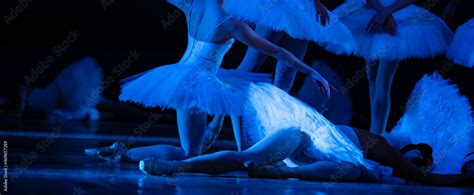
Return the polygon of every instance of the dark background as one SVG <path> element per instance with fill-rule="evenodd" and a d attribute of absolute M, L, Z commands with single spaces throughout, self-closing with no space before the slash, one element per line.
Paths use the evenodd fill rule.
<path fill-rule="evenodd" d="M 136 51 L 142 55 L 114 81 L 124 78 L 160 65 L 169 64 L 177 62 L 186 49 L 187 37 L 184 15 L 175 8 L 162 0 L 136 0 L 132 1 L 118 0 L 52 0 L 48 1 L 32 0 L 2 0 L 0 4 L 0 86 L 2 95 L 7 95 L 17 83 L 23 82 L 25 77 L 31 74 L 32 69 L 38 67 L 40 61 L 44 61 L 48 56 L 55 55 L 54 47 L 66 40 L 70 32 L 76 32 L 81 36 L 61 55 L 55 57 L 55 62 L 31 85 L 35 87 L 45 86 L 65 67 L 71 63 L 86 56 L 93 56 L 104 69 L 105 77 L 114 75 L 113 68 L 125 60 L 131 51 Z M 447 62 L 442 56 L 434 59 L 424 60 L 411 60 L 403 62 L 400 66 L 393 85 L 392 94 L 392 111 L 390 119 L 391 126 L 397 121 L 403 112 L 402 108 L 415 84 L 424 74 L 443 69 L 444 77 L 449 78 L 461 88 L 461 93 L 468 96 L 474 104 L 474 71 L 460 66 L 446 67 Z M 350 79 L 356 72 L 364 67 L 364 60 L 354 57 L 346 57 L 333 55 L 312 44 L 304 61 L 311 63 L 314 59 L 324 60 L 340 74 L 343 79 Z M 355 118 L 352 125 L 362 128 L 368 128 L 370 113 L 368 91 L 368 83 L 363 79 L 350 90 L 353 102 Z M 470 0 L 464 0 L 458 8 L 452 27 L 453 29 L 473 17 L 474 6 Z M 228 68 L 234 68 L 239 64 L 245 51 L 245 47 L 238 42 L 226 57 L 223 67 Z M 423 6 L 438 14 L 442 13 L 443 2 L 435 0 L 424 0 L 416 3 Z M 118 82 L 113 82 L 112 86 L 106 89 L 104 95 L 111 99 L 116 99 L 119 91 Z M 343 2 L 339 0 L 322 1 L 331 9 Z M 17 16 L 6 25 L 5 16 L 16 16 L 11 11 L 17 7 Z M 273 72 L 272 66 L 273 60 L 269 60 L 267 65 L 261 72 Z M 301 74 L 293 92 L 301 86 Z"/>

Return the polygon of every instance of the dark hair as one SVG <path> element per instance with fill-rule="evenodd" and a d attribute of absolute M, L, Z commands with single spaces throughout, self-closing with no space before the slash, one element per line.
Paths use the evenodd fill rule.
<path fill-rule="evenodd" d="M 430 167 L 432 165 L 433 161 L 433 157 L 432 155 L 433 151 L 431 146 L 427 144 L 422 143 L 420 144 L 411 144 L 407 145 L 400 150 L 401 154 L 405 154 L 411 151 L 416 150 L 420 151 L 421 155 L 421 157 L 415 158 L 411 160 L 412 163 L 421 168 L 426 169 Z"/>

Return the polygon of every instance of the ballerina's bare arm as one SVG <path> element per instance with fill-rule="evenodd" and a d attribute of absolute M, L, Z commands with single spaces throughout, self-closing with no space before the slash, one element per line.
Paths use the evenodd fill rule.
<path fill-rule="evenodd" d="M 315 70 L 309 66 L 304 63 L 288 51 L 276 45 L 261 37 L 251 29 L 248 25 L 234 19 L 232 23 L 233 24 L 232 28 L 233 36 L 237 39 L 245 44 L 277 59 L 277 60 L 286 61 L 288 65 L 305 74 L 310 76 L 319 84 L 322 91 L 325 94 L 329 97 L 330 95 L 330 91 L 328 82 Z"/>
<path fill-rule="evenodd" d="M 320 1 L 321 0 L 313 0 L 314 6 L 315 4 L 316 12 L 317 12 L 316 15 L 317 21 L 321 23 L 322 26 L 326 26 L 326 24 L 330 22 L 330 20 L 329 15 L 327 10 L 324 6 Z"/>
<path fill-rule="evenodd" d="M 386 7 L 381 4 L 379 0 L 367 0 L 366 5 L 371 8 L 377 11 L 377 14 L 372 17 L 368 24 L 366 28 L 367 31 L 375 33 L 381 32 L 384 30 L 390 34 L 394 35 L 396 32 L 396 22 L 392 14 L 410 5 L 416 1 L 414 0 L 398 0 Z"/>

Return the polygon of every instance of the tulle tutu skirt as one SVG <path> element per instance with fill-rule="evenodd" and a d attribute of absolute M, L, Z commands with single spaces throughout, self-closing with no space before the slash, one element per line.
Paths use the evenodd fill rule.
<path fill-rule="evenodd" d="M 472 111 L 469 102 L 467 98 L 459 94 L 459 90 L 455 85 L 451 85 L 448 81 L 441 78 L 437 73 L 433 75 L 424 77 L 419 81 L 411 95 L 404 115 L 390 134 L 386 135 L 390 143 L 399 148 L 411 143 L 415 144 L 422 143 L 429 144 L 433 149 L 433 166 L 431 171 L 434 173 L 449 174 L 460 173 L 463 159 L 473 148 L 468 145 L 473 140 L 473 130 Z M 396 143 L 403 139 L 403 143 Z"/>
<path fill-rule="evenodd" d="M 472 19 L 457 29 L 455 35 L 447 53 L 447 57 L 457 64 L 466 66 L 470 68 L 474 67 L 474 19 Z"/>
<path fill-rule="evenodd" d="M 386 33 L 370 33 L 365 30 L 367 25 L 372 17 L 376 14 L 376 10 L 363 6 L 350 13 L 346 16 L 339 18 L 351 31 L 356 41 L 353 53 L 357 56 L 367 59 L 376 59 L 400 61 L 411 58 L 429 58 L 440 54 L 444 54 L 452 38 L 452 32 L 449 28 L 440 18 L 426 10 L 417 6 L 411 5 L 393 14 L 397 24 L 397 32 L 394 36 Z M 325 47 L 328 50 L 338 53 L 341 48 L 337 45 L 330 45 Z M 340 12 L 337 9 L 346 9 L 345 5 L 338 8 L 333 12 Z M 393 0 L 386 0 L 381 3 L 390 4 Z"/>
<path fill-rule="evenodd" d="M 99 118 L 99 114 L 95 107 L 98 103 L 101 97 L 101 86 L 103 78 L 103 74 L 101 69 L 93 58 L 86 58 L 71 65 L 62 71 L 54 81 L 45 88 L 41 88 L 33 89 L 31 94 L 28 98 L 27 102 L 29 107 L 47 113 L 48 117 L 53 120 L 80 120 L 86 117 L 95 120 Z"/>
<path fill-rule="evenodd" d="M 249 82 L 271 82 L 270 75 L 229 70 L 219 69 L 217 73 L 208 70 L 197 65 L 183 64 L 175 64 L 162 66 L 136 76 L 122 80 L 122 91 L 118 99 L 124 101 L 128 101 L 140 104 L 146 107 L 153 107 L 170 108 L 178 110 L 186 110 L 190 112 L 200 112 L 214 115 L 241 115 L 247 102 L 247 93 Z M 224 80 L 219 79 L 224 77 Z"/>
<path fill-rule="evenodd" d="M 311 140 L 311 144 L 302 148 L 303 152 L 312 157 L 316 157 L 320 160 L 328 160 L 340 162 L 343 161 L 365 166 L 371 168 L 372 166 L 365 161 L 361 150 L 332 124 L 314 109 L 271 84 L 263 83 L 257 83 L 250 86 L 250 97 L 251 106 L 249 106 L 243 117 L 243 127 L 248 130 L 246 135 L 253 143 L 282 129 L 297 128 L 309 136 Z"/>
<path fill-rule="evenodd" d="M 224 4 L 224 9 L 232 16 L 240 20 L 254 24 L 261 25 L 278 32 L 285 32 L 293 38 L 313 41 L 321 45 L 332 44 L 341 48 L 336 53 L 345 53 L 351 51 L 354 45 L 352 35 L 345 25 L 341 23 L 335 15 L 328 11 L 330 18 L 330 23 L 323 27 L 317 20 L 316 9 L 312 0 L 251 0 L 243 2 L 242 0 L 226 0 Z"/>

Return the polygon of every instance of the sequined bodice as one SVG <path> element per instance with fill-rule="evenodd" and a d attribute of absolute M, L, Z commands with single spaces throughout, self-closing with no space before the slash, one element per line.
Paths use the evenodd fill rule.
<path fill-rule="evenodd" d="M 232 46 L 234 42 L 234 39 L 231 39 L 225 43 L 217 44 L 198 40 L 189 35 L 188 36 L 188 44 L 187 49 L 179 64 L 193 66 L 199 66 L 199 67 L 212 72 L 216 72 L 220 66 L 224 57 L 227 52 Z"/>

